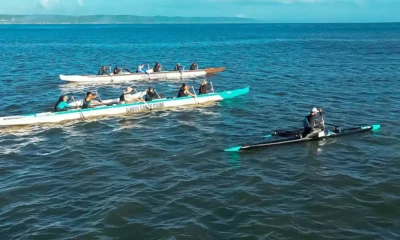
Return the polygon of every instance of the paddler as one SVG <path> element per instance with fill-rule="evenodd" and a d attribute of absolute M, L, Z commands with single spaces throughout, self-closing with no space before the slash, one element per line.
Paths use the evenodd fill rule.
<path fill-rule="evenodd" d="M 203 94 L 207 94 L 208 92 L 207 83 L 209 83 L 205 80 L 203 80 L 199 88 L 199 95 Z M 212 90 L 212 86 L 211 89 L 209 90 Z"/>
<path fill-rule="evenodd" d="M 137 94 L 136 87 L 127 87 L 124 92 L 120 95 L 120 104 L 130 103 L 135 102 L 144 102 L 144 100 L 140 97 L 138 98 L 133 96 L 132 94 L 133 90 Z"/>
<path fill-rule="evenodd" d="M 93 107 L 92 106 L 92 100 L 97 98 L 98 97 L 96 93 L 88 92 L 87 92 L 86 96 L 83 100 L 82 108 L 84 109 Z"/>
<path fill-rule="evenodd" d="M 120 73 L 121 70 L 116 66 L 115 67 L 113 71 L 114 76 L 115 75 Z"/>
<path fill-rule="evenodd" d="M 189 86 L 185 83 L 183 83 L 182 86 L 179 91 L 177 96 L 178 98 L 180 97 L 184 97 L 189 96 L 196 97 L 196 95 L 191 93 L 189 90 Z"/>
<path fill-rule="evenodd" d="M 153 68 L 153 71 L 156 72 L 161 72 L 161 69 L 162 67 L 159 62 L 156 62 Z"/>
<path fill-rule="evenodd" d="M 144 66 L 146 65 L 142 64 L 140 65 L 139 65 L 136 71 L 136 73 L 143 73 L 148 74 L 150 73 L 147 73 L 146 68 Z"/>
<path fill-rule="evenodd" d="M 190 70 L 198 70 L 198 65 L 194 62 L 193 62 L 190 67 Z"/>
<path fill-rule="evenodd" d="M 178 71 L 181 72 L 182 68 L 183 67 L 179 64 L 181 63 L 176 63 L 178 64 L 174 67 L 174 71 Z"/>
<path fill-rule="evenodd" d="M 159 99 L 160 97 L 157 93 L 152 87 L 148 87 L 147 91 L 146 89 L 145 101 L 152 101 L 154 99 Z"/>
<path fill-rule="evenodd" d="M 55 106 L 54 109 L 55 112 L 68 111 L 66 110 L 73 108 L 67 103 L 68 99 L 68 96 L 67 96 L 64 95 L 60 96 L 58 101 Z"/>
<path fill-rule="evenodd" d="M 106 66 L 102 66 L 100 70 L 99 71 L 98 75 L 108 75 L 107 71 Z"/>
<path fill-rule="evenodd" d="M 324 121 L 322 117 L 322 108 L 317 109 L 315 106 L 311 111 L 309 115 L 304 119 L 303 123 L 304 129 L 303 133 L 303 137 L 305 137 L 314 133 L 319 132 L 324 129 Z"/>

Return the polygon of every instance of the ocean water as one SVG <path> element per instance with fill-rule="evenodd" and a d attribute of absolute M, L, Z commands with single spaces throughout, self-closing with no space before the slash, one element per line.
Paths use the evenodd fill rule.
<path fill-rule="evenodd" d="M 132 115 L 44 125 L 0 129 L 0 239 L 336 239 L 400 239 L 400 129 L 400 24 L 286 24 L 214 25 L 0 25 L 0 116 L 50 111 L 61 94 L 69 94 L 81 99 L 86 91 L 97 90 L 104 99 L 117 97 L 125 87 L 135 85 L 140 89 L 152 86 L 167 96 L 174 96 L 182 81 L 157 81 L 102 85 L 64 83 L 58 78 L 59 74 L 96 74 L 100 65 L 122 66 L 133 69 L 140 63 L 153 64 L 157 60 L 168 70 L 179 62 L 187 67 L 195 60 L 201 66 L 227 66 L 227 71 L 208 77 L 217 91 L 251 86 L 250 94 L 238 98 L 202 106 L 146 112 Z M 223 149 L 244 143 L 264 141 L 264 136 L 274 130 L 301 127 L 303 119 L 314 106 L 323 108 L 326 122 L 346 127 L 380 123 L 383 127 L 378 131 L 322 141 L 275 147 L 242 153 L 225 153 Z M 202 79 L 184 80 L 197 88 Z"/>

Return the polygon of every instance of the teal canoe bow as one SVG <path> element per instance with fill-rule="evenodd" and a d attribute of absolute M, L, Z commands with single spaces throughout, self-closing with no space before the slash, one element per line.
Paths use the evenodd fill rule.
<path fill-rule="evenodd" d="M 378 131 L 382 125 L 378 124 L 371 125 L 351 128 L 338 131 L 330 131 L 322 136 L 318 136 L 310 138 L 307 137 L 303 138 L 296 136 L 289 138 L 273 141 L 268 141 L 260 143 L 237 146 L 230 148 L 225 149 L 224 151 L 229 152 L 236 152 L 248 150 L 268 147 L 276 145 L 290 144 L 295 143 L 307 141 L 319 140 L 329 138 L 339 137 L 345 135 L 364 132 L 369 131 Z"/>

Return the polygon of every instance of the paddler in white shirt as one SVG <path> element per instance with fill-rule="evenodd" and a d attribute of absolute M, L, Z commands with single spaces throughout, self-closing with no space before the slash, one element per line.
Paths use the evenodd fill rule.
<path fill-rule="evenodd" d="M 136 97 L 133 95 L 132 94 L 133 90 L 137 94 L 136 87 L 127 87 L 124 92 L 120 95 L 120 104 L 130 103 L 137 102 L 146 102 L 140 97 Z"/>

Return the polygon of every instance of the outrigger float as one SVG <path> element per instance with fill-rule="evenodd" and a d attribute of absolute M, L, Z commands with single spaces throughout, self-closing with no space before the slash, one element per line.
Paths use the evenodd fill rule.
<path fill-rule="evenodd" d="M 173 79 L 180 79 L 195 78 L 204 76 L 208 74 L 215 74 L 224 71 L 225 67 L 212 68 L 208 67 L 203 69 L 195 70 L 169 71 L 153 72 L 152 69 L 147 70 L 148 74 L 142 73 L 122 72 L 117 74 L 93 75 L 60 75 L 60 79 L 64 81 L 73 82 L 107 83 L 124 82 L 128 81 L 153 80 L 159 80 L 164 79 L 168 80 Z"/>
<path fill-rule="evenodd" d="M 107 101 L 111 101 L 112 106 L 101 106 L 85 109 L 77 109 L 61 112 L 48 112 L 15 116 L 0 117 L 0 126 L 15 126 L 48 123 L 54 123 L 71 120 L 76 120 L 102 116 L 109 116 L 139 112 L 147 110 L 168 108 L 172 108 L 181 106 L 202 104 L 208 102 L 219 101 L 232 98 L 245 94 L 249 92 L 249 87 L 233 90 L 226 90 L 221 92 L 199 95 L 195 98 L 191 97 L 169 98 L 163 98 L 145 102 L 139 102 L 127 104 L 113 104 L 113 100 L 104 100 L 103 103 L 107 103 Z M 72 102 L 70 105 L 75 106 Z"/>

